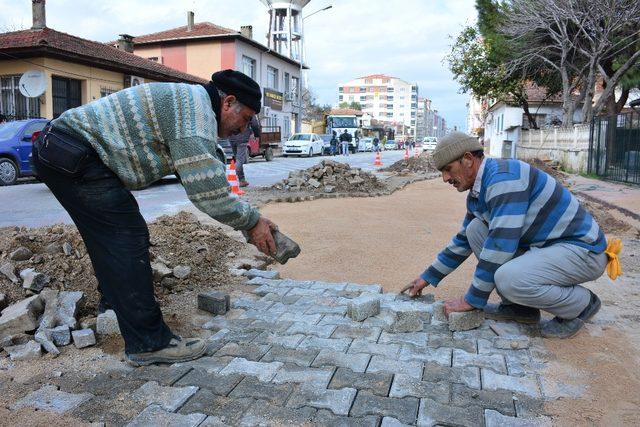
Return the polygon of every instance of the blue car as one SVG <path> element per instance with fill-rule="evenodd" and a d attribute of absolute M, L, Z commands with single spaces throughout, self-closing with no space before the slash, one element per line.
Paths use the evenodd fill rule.
<path fill-rule="evenodd" d="M 49 120 L 43 119 L 29 119 L 27 120 L 18 120 L 0 124 L 0 185 L 11 185 L 15 183 L 19 177 L 34 175 L 29 159 L 32 151 L 32 138 L 33 134 L 41 131 Z"/>

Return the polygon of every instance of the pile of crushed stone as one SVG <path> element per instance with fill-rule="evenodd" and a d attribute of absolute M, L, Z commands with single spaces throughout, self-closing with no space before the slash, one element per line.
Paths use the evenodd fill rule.
<path fill-rule="evenodd" d="M 97 287 L 97 282 L 84 244 L 75 226 L 55 225 L 50 227 L 34 228 L 17 227 L 0 229 L 0 292 L 5 294 L 6 303 L 12 304 L 29 296 L 33 291 L 24 289 L 20 273 L 30 268 L 45 276 L 48 282 L 45 286 L 52 289 L 70 291 L 81 291 L 85 294 L 84 306 L 80 308 L 79 316 L 95 315 L 100 296 Z M 149 225 L 151 245 L 151 255 L 154 272 L 155 292 L 161 302 L 165 295 L 196 289 L 204 285 L 214 287 L 228 284 L 231 276 L 226 265 L 227 260 L 242 249 L 243 244 L 230 238 L 218 227 L 200 224 L 193 214 L 182 212 L 173 216 L 162 216 Z M 5 272 L 12 272 L 18 283 L 14 283 Z M 19 248 L 22 255 L 11 257 Z"/>
<path fill-rule="evenodd" d="M 388 172 L 411 173 L 424 174 L 437 173 L 439 172 L 436 167 L 431 156 L 427 153 L 423 153 L 418 157 L 411 157 L 407 160 L 400 160 L 385 168 L 380 170 Z"/>
<path fill-rule="evenodd" d="M 273 185 L 273 189 L 289 191 L 297 191 L 304 190 L 312 192 L 333 193 L 371 192 L 378 191 L 385 188 L 385 185 L 379 181 L 377 177 L 370 172 L 364 171 L 359 168 L 353 168 L 349 165 L 329 160 L 324 160 L 317 165 L 305 170 L 294 171 L 290 172 L 289 177 L 280 182 Z"/>

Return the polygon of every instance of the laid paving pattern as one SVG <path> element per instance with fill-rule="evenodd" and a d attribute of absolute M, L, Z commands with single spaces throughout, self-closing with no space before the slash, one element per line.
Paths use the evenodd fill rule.
<path fill-rule="evenodd" d="M 51 407 L 88 421 L 119 425 L 221 426 L 226 425 L 257 426 L 286 425 L 423 426 L 446 425 L 479 426 L 520 425 L 551 425 L 551 419 L 543 411 L 545 381 L 540 376 L 544 349 L 539 338 L 530 337 L 527 348 L 512 348 L 501 341 L 497 347 L 493 343 L 498 326 L 517 337 L 531 332 L 516 324 L 484 322 L 480 328 L 462 332 L 451 332 L 447 323 L 432 315 L 438 308 L 431 294 L 415 300 L 393 294 L 383 294 L 380 286 L 269 279 L 257 277 L 247 282 L 254 287 L 251 293 L 231 301 L 231 309 L 226 315 L 213 317 L 203 327 L 211 332 L 207 356 L 188 363 L 114 371 L 71 390 L 60 377 L 59 385 L 33 392 L 16 403 L 16 407 L 30 406 L 47 407 L 36 398 L 45 396 Z M 358 322 L 348 316 L 350 303 L 376 296 L 380 301 L 380 313 Z M 113 402 L 124 401 L 133 415 L 128 418 L 115 411 Z M 419 316 L 419 325 L 409 319 L 407 312 Z M 411 328 L 411 332 L 395 332 L 399 328 Z"/>

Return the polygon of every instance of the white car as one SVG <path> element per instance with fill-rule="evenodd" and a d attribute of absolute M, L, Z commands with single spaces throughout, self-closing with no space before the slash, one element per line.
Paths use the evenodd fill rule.
<path fill-rule="evenodd" d="M 422 151 L 434 151 L 436 147 L 438 140 L 437 142 L 437 137 L 424 137 L 422 143 Z"/>
<path fill-rule="evenodd" d="M 386 144 L 384 145 L 384 149 L 387 150 L 397 150 L 398 148 L 398 146 L 395 140 L 387 140 Z"/>
<path fill-rule="evenodd" d="M 283 144 L 283 157 L 287 157 L 289 155 L 298 155 L 302 156 L 305 155 L 309 157 L 322 154 L 323 146 L 323 140 L 318 134 L 312 133 L 295 133 Z"/>
<path fill-rule="evenodd" d="M 363 151 L 368 152 L 372 151 L 373 147 L 373 138 L 367 137 L 363 138 L 360 138 L 358 147 L 358 151 Z"/>

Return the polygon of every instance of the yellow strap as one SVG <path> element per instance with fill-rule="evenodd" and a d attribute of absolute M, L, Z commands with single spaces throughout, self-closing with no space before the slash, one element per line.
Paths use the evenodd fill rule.
<path fill-rule="evenodd" d="M 616 280 L 619 275 L 622 275 L 622 271 L 619 256 L 623 246 L 620 238 L 612 238 L 609 242 L 607 247 L 605 251 L 609 259 L 607 266 L 607 272 L 609 276 L 612 280 Z"/>

